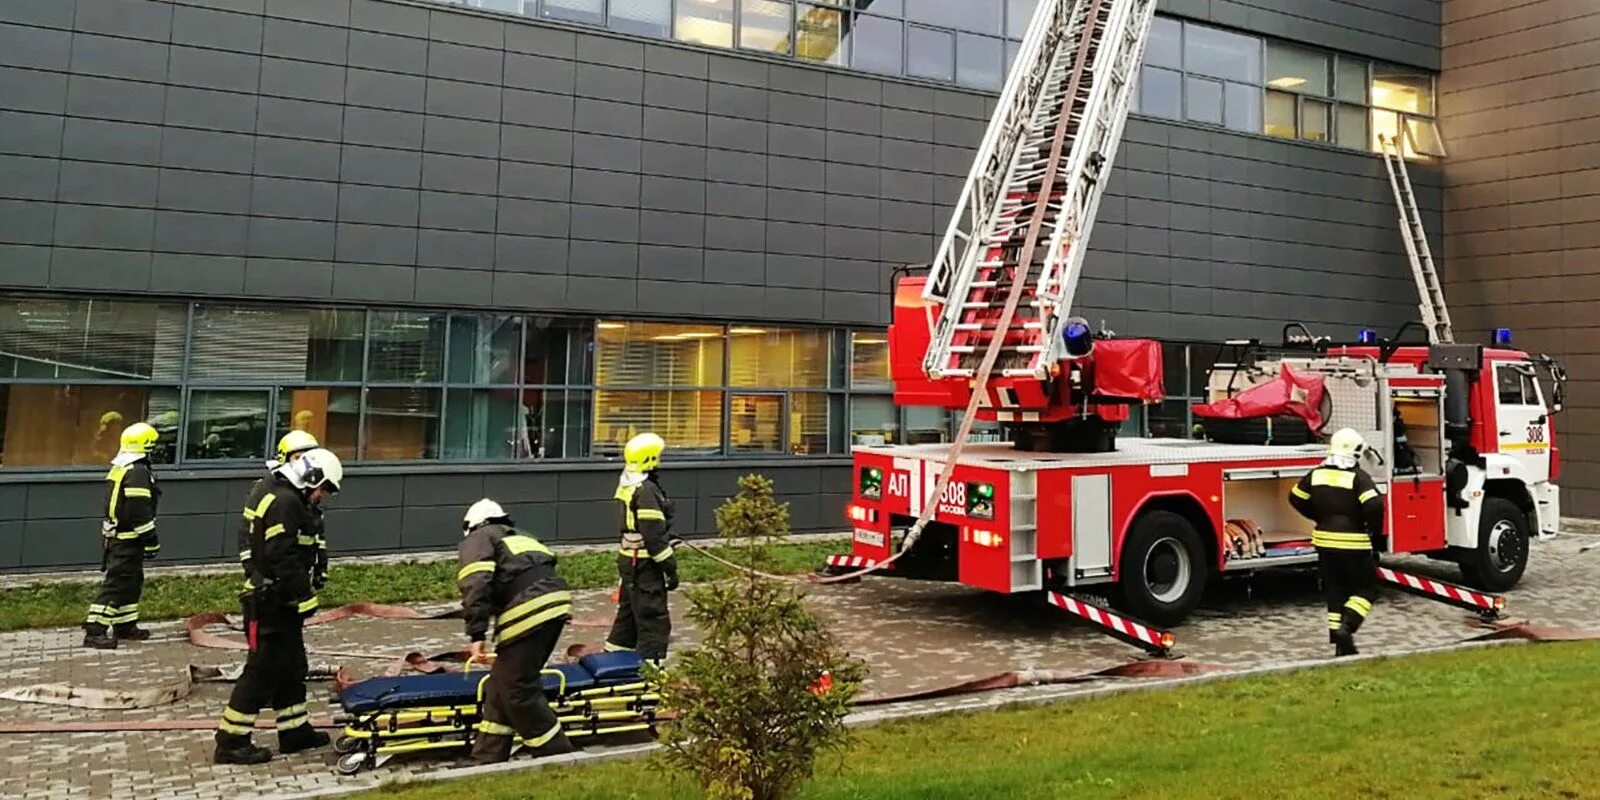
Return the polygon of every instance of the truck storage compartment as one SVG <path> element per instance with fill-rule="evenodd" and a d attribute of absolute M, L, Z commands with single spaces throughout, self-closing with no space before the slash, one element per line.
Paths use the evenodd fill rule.
<path fill-rule="evenodd" d="M 1233 478 L 1225 480 L 1223 488 L 1223 514 L 1228 530 L 1224 537 L 1224 545 L 1229 551 L 1228 562 L 1314 555 L 1311 542 L 1313 524 L 1300 515 L 1289 503 L 1289 493 L 1299 480 L 1299 475 L 1276 477 L 1269 474 L 1261 477 Z"/>

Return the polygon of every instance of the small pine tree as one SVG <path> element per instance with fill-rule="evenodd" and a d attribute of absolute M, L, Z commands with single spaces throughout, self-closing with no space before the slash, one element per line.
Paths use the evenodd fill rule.
<path fill-rule="evenodd" d="M 843 747 L 849 736 L 843 720 L 866 673 L 865 664 L 842 653 L 830 633 L 805 608 L 802 595 L 792 584 L 763 578 L 748 571 L 735 580 L 711 583 L 688 591 L 689 617 L 706 634 L 700 646 L 688 651 L 662 677 L 662 705 L 677 716 L 664 735 L 665 757 L 671 765 L 691 774 L 711 800 L 781 800 L 792 796 L 811 775 L 819 752 Z M 757 571 L 770 564 L 770 547 L 788 537 L 788 505 L 775 502 L 771 481 L 753 474 L 739 480 L 740 492 L 716 510 L 719 533 L 744 566 Z"/>

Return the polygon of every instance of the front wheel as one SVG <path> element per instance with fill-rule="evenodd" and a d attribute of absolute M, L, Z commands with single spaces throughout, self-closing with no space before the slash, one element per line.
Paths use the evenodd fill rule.
<path fill-rule="evenodd" d="M 1460 564 L 1467 584 L 1486 591 L 1504 591 L 1516 585 L 1525 571 L 1529 555 L 1528 517 L 1511 501 L 1498 497 L 1486 497 L 1480 515 L 1478 543 L 1476 548 L 1463 553 Z"/>
<path fill-rule="evenodd" d="M 1185 619 L 1199 604 L 1210 571 L 1198 532 L 1186 518 L 1170 511 L 1158 510 L 1144 513 L 1134 523 L 1123 544 L 1119 584 L 1120 605 L 1137 618 L 1156 624 L 1176 624 Z"/>

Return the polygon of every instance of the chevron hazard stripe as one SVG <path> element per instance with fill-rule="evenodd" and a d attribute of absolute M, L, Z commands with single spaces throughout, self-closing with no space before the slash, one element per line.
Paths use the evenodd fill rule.
<path fill-rule="evenodd" d="M 1107 633 L 1121 640 L 1143 648 L 1157 655 L 1166 655 L 1176 640 L 1172 633 L 1154 628 L 1070 596 L 1055 592 L 1047 592 L 1047 599 L 1049 603 L 1100 627 Z"/>
<path fill-rule="evenodd" d="M 1380 566 L 1377 570 L 1379 578 L 1385 582 L 1416 594 L 1453 605 L 1493 616 L 1505 608 L 1505 600 L 1503 596 L 1488 594 L 1434 579 L 1415 575 Z"/>
<path fill-rule="evenodd" d="M 876 566 L 878 562 L 872 559 L 858 556 L 830 555 L 827 559 L 827 567 L 839 568 L 862 569 Z"/>

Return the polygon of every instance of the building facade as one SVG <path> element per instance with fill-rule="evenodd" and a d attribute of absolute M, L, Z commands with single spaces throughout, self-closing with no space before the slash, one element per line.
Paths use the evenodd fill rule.
<path fill-rule="evenodd" d="M 13 0 L 0 4 L 0 570 L 94 564 L 102 471 L 120 427 L 142 418 L 162 430 L 164 556 L 195 560 L 228 559 L 242 496 L 280 432 L 304 426 L 349 461 L 349 484 L 330 511 L 330 535 L 343 552 L 448 547 L 466 504 L 488 494 L 549 542 L 599 541 L 615 535 L 610 498 L 622 441 L 649 428 L 668 438 L 669 489 L 684 533 L 708 533 L 716 505 L 748 471 L 773 476 L 799 531 L 841 527 L 850 444 L 948 438 L 952 421 L 940 411 L 894 408 L 887 395 L 887 291 L 897 267 L 930 260 L 1033 4 L 1022 0 L 473 0 L 463 5 L 404 0 Z M 1443 230 L 1433 83 L 1441 61 L 1440 5 L 1433 0 L 1172 0 L 1161 3 L 1134 112 L 1094 231 L 1079 299 L 1085 316 L 1119 333 L 1167 339 L 1169 397 L 1131 427 L 1181 436 L 1218 339 L 1251 335 L 1275 342 L 1288 321 L 1342 336 L 1364 326 L 1394 330 L 1416 310 L 1376 136 L 1411 129 L 1419 197 L 1432 232 Z"/>
<path fill-rule="evenodd" d="M 1594 119 L 1600 100 L 1600 11 L 1582 0 L 1540 0 L 1507 9 L 1500 3 L 1448 0 L 1443 5 L 1445 70 L 1440 85 L 1441 124 L 1449 134 L 1445 228 L 1447 292 L 1462 326 L 1479 331 L 1509 326 L 1518 348 L 1555 355 L 1570 372 L 1565 411 L 1553 420 L 1559 436 L 1564 512 L 1573 516 L 1600 517 L 1600 436 L 1600 402 L 1594 377 L 1600 372 L 1600 318 L 1583 310 L 1600 296 L 1600 127 Z"/>

